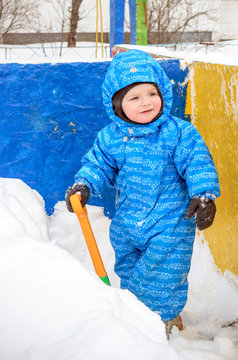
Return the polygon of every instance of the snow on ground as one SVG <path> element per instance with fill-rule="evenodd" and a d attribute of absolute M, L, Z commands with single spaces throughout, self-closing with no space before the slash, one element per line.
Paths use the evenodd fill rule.
<path fill-rule="evenodd" d="M 118 289 L 119 281 L 113 270 L 114 255 L 109 242 L 108 232 L 110 221 L 104 216 L 101 208 L 88 206 L 89 216 L 112 287 L 107 286 L 95 275 L 76 216 L 66 211 L 65 202 L 60 202 L 56 205 L 54 214 L 49 217 L 44 213 L 44 202 L 38 193 L 19 180 L 0 178 L 0 185 L 0 320 L 0 359 L 7 360 L 49 360 L 100 359 L 175 360 L 179 359 L 200 360 L 234 360 L 238 358 L 238 278 L 229 271 L 222 275 L 215 265 L 207 244 L 201 235 L 196 238 L 191 271 L 189 277 L 190 283 L 189 300 L 183 313 L 184 329 L 180 334 L 175 327 L 168 343 L 167 342 L 163 323 L 158 315 L 151 311 L 126 290 Z"/>
<path fill-rule="evenodd" d="M 102 44 L 98 42 L 96 59 L 96 44 L 93 42 L 77 42 L 76 48 L 68 48 L 65 42 L 61 50 L 61 43 L 45 44 L 34 44 L 25 46 L 1 45 L 0 48 L 0 62 L 3 63 L 15 62 L 24 63 L 43 63 L 48 62 L 52 63 L 67 62 L 98 61 L 110 60 L 110 46 L 106 43 L 103 44 L 103 54 L 102 51 Z M 238 40 L 224 42 L 207 44 L 190 43 L 186 44 L 150 45 L 149 46 L 127 45 L 123 44 L 122 46 L 128 49 L 136 48 L 162 57 L 177 58 L 189 62 L 196 61 L 237 66 L 238 64 Z"/>
<path fill-rule="evenodd" d="M 97 52 L 96 49 L 96 43 L 92 42 L 78 42 L 76 48 L 68 48 L 66 43 L 62 43 L 32 44 L 24 46 L 25 45 L 0 45 L 0 63 L 9 63 L 14 62 L 26 64 L 27 63 L 35 64 L 40 63 L 59 63 L 66 62 L 99 61 L 104 61 L 110 59 L 110 48 L 109 44 L 105 43 L 103 45 L 100 43 L 97 44 Z"/>

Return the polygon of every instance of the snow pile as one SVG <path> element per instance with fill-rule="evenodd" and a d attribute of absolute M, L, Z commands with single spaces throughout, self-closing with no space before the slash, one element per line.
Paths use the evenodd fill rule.
<path fill-rule="evenodd" d="M 221 324 L 224 326 L 232 322 L 236 319 L 238 319 L 238 304 L 237 300 L 238 290 L 238 278 L 233 274 L 227 270 L 225 272 L 225 276 L 218 270 L 214 262 L 212 255 L 208 246 L 204 239 L 203 235 L 201 235 L 195 240 L 194 251 L 194 255 L 192 260 L 192 264 L 189 276 L 190 289 L 189 292 L 189 298 L 186 309 L 201 319 Z"/>
<path fill-rule="evenodd" d="M 118 289 L 119 280 L 113 271 L 114 255 L 108 239 L 109 220 L 103 216 L 102 209 L 88 205 L 89 216 L 112 287 L 107 286 L 95 275 L 76 216 L 67 212 L 64 202 L 57 203 L 54 214 L 49 218 L 43 210 L 43 201 L 39 194 L 19 180 L 7 179 L 0 179 L 0 223 L 1 227 L 0 240 L 0 359 L 9 360 L 41 359 L 48 360 L 100 359 L 175 360 L 179 359 L 200 360 L 237 360 L 238 349 L 237 345 L 238 329 L 235 321 L 238 317 L 238 289 L 237 278 L 230 273 L 223 275 L 217 271 L 208 247 L 201 237 L 196 240 L 190 276 L 190 290 L 188 303 L 182 315 L 186 329 L 180 333 L 174 328 L 169 344 L 166 339 L 164 325 L 157 314 L 152 312 L 127 291 Z"/>
<path fill-rule="evenodd" d="M 130 292 L 107 286 L 93 274 L 89 272 L 75 259 L 67 252 L 61 249 L 49 240 L 47 229 L 47 219 L 42 206 L 42 200 L 37 193 L 32 190 L 19 180 L 1 179 L 0 183 L 1 209 L 0 258 L 0 291 L 1 295 L 0 304 L 0 359 L 45 359 L 123 359 L 131 359 L 133 355 L 138 359 L 155 359 L 159 356 L 168 359 L 179 359 L 175 351 L 168 346 L 163 325 L 158 315 L 154 314 L 134 297 Z"/>
<path fill-rule="evenodd" d="M 28 187 L 21 181 L 13 179 L 6 179 L 0 178 L 0 230 L 1 228 L 0 236 L 1 240 L 3 238 L 7 239 L 21 237 L 26 238 L 31 237 L 38 241 L 49 241 L 50 239 L 48 230 L 47 219 L 44 209 L 44 202 L 40 195 L 35 191 Z"/>
<path fill-rule="evenodd" d="M 234 40 L 232 41 L 226 41 L 218 43 L 209 43 L 205 44 L 191 43 L 156 45 L 144 46 L 132 45 L 128 45 L 124 44 L 118 46 L 123 48 L 130 49 L 135 48 L 162 57 L 176 58 L 177 59 L 186 60 L 186 62 L 190 62 L 197 61 L 209 63 L 222 64 L 234 66 L 238 66 L 238 40 Z"/>

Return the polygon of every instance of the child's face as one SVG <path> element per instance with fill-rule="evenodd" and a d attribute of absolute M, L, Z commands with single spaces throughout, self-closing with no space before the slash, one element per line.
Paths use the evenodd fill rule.
<path fill-rule="evenodd" d="M 138 123 L 145 124 L 150 123 L 156 116 L 159 112 L 161 108 L 161 100 L 159 96 L 156 88 L 151 84 L 141 84 L 134 87 L 126 93 L 122 101 L 122 108 L 126 116 L 131 120 Z"/>

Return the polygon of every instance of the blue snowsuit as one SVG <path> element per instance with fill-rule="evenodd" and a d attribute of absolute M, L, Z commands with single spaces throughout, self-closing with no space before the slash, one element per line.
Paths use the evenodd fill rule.
<path fill-rule="evenodd" d="M 194 196 L 205 196 L 214 200 L 219 194 L 218 176 L 209 152 L 201 136 L 192 124 L 170 115 L 172 100 L 172 86 L 158 62 L 146 53 L 136 50 L 116 54 L 110 65 L 103 86 L 103 100 L 109 115 L 113 122 L 99 132 L 93 146 L 83 159 L 83 165 L 75 177 L 75 181 L 86 184 L 92 194 L 100 194 L 104 182 L 118 189 L 117 209 L 110 228 L 110 239 L 116 255 L 115 270 L 121 280 L 121 287 L 129 290 L 153 311 L 159 312 L 163 321 L 174 319 L 182 311 L 186 303 L 188 286 L 187 277 L 189 272 L 196 225 L 194 218 L 186 221 L 185 217 L 191 200 Z M 154 122 L 147 124 L 131 124 L 124 121 L 114 114 L 112 106 L 113 93 L 134 82 L 155 82 L 160 88 L 164 103 L 163 114 Z"/>

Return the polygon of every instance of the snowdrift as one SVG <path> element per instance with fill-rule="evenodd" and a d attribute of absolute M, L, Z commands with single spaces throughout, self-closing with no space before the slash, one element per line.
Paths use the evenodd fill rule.
<path fill-rule="evenodd" d="M 88 206 L 90 219 L 113 287 L 106 286 L 94 273 L 79 226 L 76 216 L 67 212 L 64 202 L 58 203 L 52 216 L 48 217 L 44 210 L 44 202 L 40 195 L 20 180 L 12 179 L 0 179 L 0 293 L 0 359 L 15 360 L 37 359 L 41 360 L 108 359 L 167 360 L 188 359 L 192 360 L 203 359 L 235 359 L 237 355 L 236 343 L 238 335 L 238 328 L 234 325 L 238 315 L 238 293 L 237 278 L 228 273 L 224 276 L 218 272 L 206 243 L 200 239 L 196 240 L 190 279 L 190 287 L 189 300 L 183 315 L 185 330 L 179 334 L 175 328 L 168 344 L 165 334 L 164 325 L 157 314 L 152 312 L 127 291 L 118 289 L 118 280 L 113 271 L 113 253 L 109 243 L 108 234 L 109 220 L 104 217 L 100 208 Z"/>
<path fill-rule="evenodd" d="M 123 352 L 123 359 L 131 359 L 133 355 L 138 359 L 156 359 L 158 355 L 168 359 L 179 359 L 174 350 L 168 347 L 163 325 L 158 315 L 154 314 L 128 292 L 106 286 L 95 276 L 90 273 L 75 259 L 67 252 L 54 244 L 50 239 L 48 231 L 47 218 L 44 212 L 42 198 L 28 187 L 21 180 L 1 179 L 0 186 L 1 191 L 0 278 L 0 290 L 1 294 L 0 307 L 0 359 L 59 359 L 120 359 Z"/>

